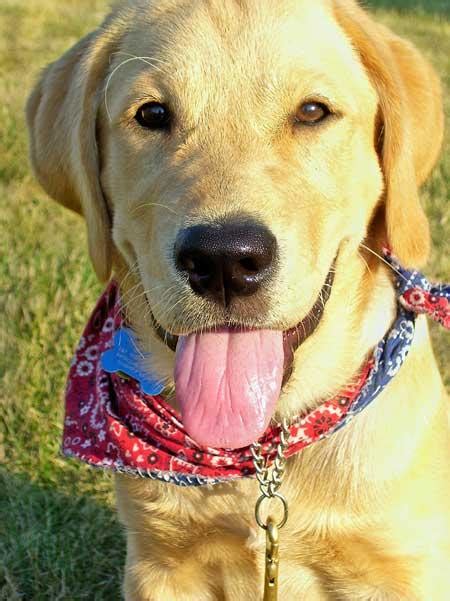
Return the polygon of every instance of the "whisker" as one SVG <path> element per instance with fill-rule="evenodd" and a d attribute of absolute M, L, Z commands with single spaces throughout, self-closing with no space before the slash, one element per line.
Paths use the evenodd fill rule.
<path fill-rule="evenodd" d="M 104 93 L 104 97 L 105 107 L 109 121 L 112 122 L 111 114 L 109 108 L 107 95 L 109 86 L 112 78 L 117 71 L 119 69 L 123 66 L 132 61 L 139 60 L 159 70 L 150 60 L 156 60 L 148 57 L 142 56 L 137 56 L 131 55 L 130 58 L 126 59 L 120 63 L 116 66 L 108 77 L 106 83 Z"/>
<path fill-rule="evenodd" d="M 141 286 L 141 282 L 139 282 L 133 286 L 124 294 L 123 293 L 122 299 L 121 310 L 125 310 L 130 302 L 134 298 L 133 294 L 135 290 L 139 290 Z M 137 298 L 142 295 L 141 294 L 140 292 L 136 297 Z M 128 298 L 131 297 L 131 300 L 127 301 L 126 299 Z"/>
<path fill-rule="evenodd" d="M 126 306 L 126 303 L 125 305 L 123 304 L 124 296 L 122 296 L 122 302 L 118 308 L 114 315 L 114 319 L 116 318 L 119 313 L 123 311 Z M 132 294 L 135 290 L 139 288 L 141 284 L 140 285 L 140 282 L 135 285 L 127 292 L 125 296 Z"/>
<path fill-rule="evenodd" d="M 140 293 L 133 296 L 126 301 L 122 306 L 122 310 L 126 310 L 128 306 L 132 303 L 145 296 L 145 297 L 152 292 L 161 288 L 165 285 L 163 284 L 156 286 L 146 290 L 142 290 Z M 142 286 L 140 282 L 135 288 L 138 286 Z M 146 304 L 148 304 L 147 299 L 145 299 Z M 126 296 L 130 295 L 128 293 Z"/>
<path fill-rule="evenodd" d="M 175 308 L 178 304 L 184 300 L 183 296 L 177 300 L 170 308 L 165 309 L 164 313 L 171 313 Z M 174 296 L 173 294 L 172 297 Z"/>
<path fill-rule="evenodd" d="M 138 295 L 132 293 L 137 289 L 142 288 L 142 282 L 140 282 L 133 287 L 125 294 L 123 299 L 124 301 L 118 310 L 115 316 L 121 311 L 125 313 L 130 304 L 136 301 L 141 298 L 144 298 L 139 305 L 144 305 L 147 309 L 149 305 L 146 295 L 159 289 L 163 287 L 166 284 L 161 284 L 152 287 L 146 290 L 141 290 Z"/>
<path fill-rule="evenodd" d="M 126 274 L 125 275 L 119 283 L 119 288 L 123 286 L 129 277 L 134 274 L 139 274 L 138 261 L 137 259 L 134 264 L 128 269 Z"/>
<path fill-rule="evenodd" d="M 360 257 L 364 264 L 367 271 L 372 275 L 372 270 L 371 270 L 369 265 L 367 261 L 363 255 L 359 252 L 358 251 L 358 256 Z"/>
<path fill-rule="evenodd" d="M 162 204 L 158 203 L 148 202 L 150 203 L 144 203 L 139 205 L 132 210 L 131 213 L 135 212 L 141 208 L 148 207 L 152 206 L 159 207 L 166 209 L 171 212 L 177 216 L 179 216 L 179 213 L 170 207 L 166 206 Z"/>
<path fill-rule="evenodd" d="M 393 271 L 399 276 L 406 281 L 408 281 L 406 277 L 399 271 L 393 266 L 383 257 L 377 253 L 377 252 L 363 244 L 364 243 L 360 243 L 360 246 L 366 250 L 371 253 L 384 263 Z"/>
<path fill-rule="evenodd" d="M 153 311 L 156 307 L 160 307 L 163 303 L 168 303 L 170 299 L 165 298 L 175 293 L 174 289 L 178 287 L 178 284 L 174 284 L 168 288 L 163 292 L 159 301 L 152 305 L 152 306 L 148 308 Z"/>

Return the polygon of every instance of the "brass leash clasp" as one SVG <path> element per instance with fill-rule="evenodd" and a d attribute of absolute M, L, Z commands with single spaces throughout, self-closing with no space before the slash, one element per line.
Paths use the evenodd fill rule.
<path fill-rule="evenodd" d="M 256 504 L 255 511 L 255 517 L 258 524 L 266 533 L 265 565 L 264 592 L 263 601 L 277 601 L 278 595 L 279 553 L 279 531 L 285 524 L 288 518 L 288 508 L 286 500 L 280 493 L 274 493 L 272 497 L 268 497 L 261 495 Z M 283 514 L 281 519 L 278 524 L 270 513 L 265 523 L 260 514 L 261 510 L 261 506 L 264 500 L 270 501 L 277 500 L 281 501 L 282 504 Z"/>
<path fill-rule="evenodd" d="M 278 581 L 279 559 L 279 533 L 278 526 L 270 516 L 267 521 L 266 536 L 265 574 L 264 587 L 264 601 L 277 601 L 278 597 Z"/>

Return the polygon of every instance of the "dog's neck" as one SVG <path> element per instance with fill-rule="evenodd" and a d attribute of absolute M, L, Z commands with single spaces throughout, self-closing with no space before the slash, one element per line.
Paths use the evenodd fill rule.
<path fill-rule="evenodd" d="M 347 426 L 329 438 L 307 448 L 291 459 L 288 481 L 293 482 L 290 494 L 294 494 L 299 481 L 303 483 L 301 494 L 304 501 L 309 495 L 316 504 L 320 495 L 324 508 L 351 503 L 354 508 L 370 497 L 379 501 L 385 486 L 410 467 L 415 453 L 420 455 L 419 447 L 425 443 L 420 440 L 420 421 L 438 419 L 442 406 L 442 382 L 433 356 L 426 318 L 420 316 L 416 322 L 415 338 L 408 359 L 386 390 L 379 395 L 374 403 Z M 384 337 L 391 326 L 397 312 L 397 303 L 393 277 L 387 265 L 370 262 L 368 266 L 364 257 L 356 256 L 349 270 L 338 264 L 332 296 L 328 302 L 322 323 L 315 334 L 298 349 L 296 366 L 286 396 L 287 411 L 294 413 L 317 404 L 319 399 L 334 395 L 349 382 L 379 341 Z M 431 377 L 426 383 L 420 378 L 424 370 Z M 414 399 L 404 392 L 414 389 Z M 351 257 L 341 257 L 341 261 L 350 262 Z"/>
<path fill-rule="evenodd" d="M 331 437 L 307 448 L 292 458 L 286 484 L 293 483 L 289 495 L 297 495 L 298 482 L 302 482 L 301 495 L 305 503 L 309 497 L 313 506 L 322 503 L 324 515 L 334 511 L 335 505 L 358 507 L 368 502 L 379 504 L 384 494 L 389 494 L 405 474 L 420 463 L 420 457 L 427 454 L 427 447 L 442 443 L 438 438 L 444 436 L 447 419 L 441 378 L 433 355 L 426 317 L 420 315 L 416 321 L 414 341 L 406 361 L 387 389 L 380 394 L 374 403 L 349 424 Z M 328 388 L 334 394 L 349 380 L 367 356 L 390 328 L 397 311 L 397 301 L 390 269 L 383 264 L 367 267 L 361 257 L 360 277 L 351 281 L 344 270 L 337 274 L 335 294 L 328 304 L 323 327 L 298 350 L 298 371 L 293 375 L 297 378 L 292 387 L 299 394 L 304 394 L 306 403 L 314 404 L 314 394 L 326 395 Z M 428 430 L 436 437 L 424 440 L 422 424 L 427 421 L 436 425 Z M 323 357 L 322 364 L 317 365 L 314 379 L 314 360 L 316 356 Z M 429 375 L 426 381 L 422 377 L 423 372 Z"/>

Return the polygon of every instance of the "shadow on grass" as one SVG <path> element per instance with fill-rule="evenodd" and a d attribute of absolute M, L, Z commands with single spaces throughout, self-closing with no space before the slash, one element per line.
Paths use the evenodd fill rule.
<path fill-rule="evenodd" d="M 70 496 L 50 488 L 44 488 L 29 482 L 28 478 L 10 474 L 0 467 L 0 600 L 57 600 L 77 601 L 83 599 L 113 601 L 121 599 L 122 570 L 125 558 L 125 544 L 121 528 L 112 509 L 85 496 Z"/>
<path fill-rule="evenodd" d="M 450 18 L 450 0 L 365 0 L 364 4 L 372 8 L 379 8 L 409 12 L 417 12 L 422 14 L 441 15 Z"/>

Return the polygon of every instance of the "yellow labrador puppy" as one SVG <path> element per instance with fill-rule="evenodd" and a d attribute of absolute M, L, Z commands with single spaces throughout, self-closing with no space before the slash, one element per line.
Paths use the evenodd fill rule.
<path fill-rule="evenodd" d="M 437 159 L 443 130 L 440 88 L 434 72 L 413 46 L 377 23 L 353 0 L 131 0 L 118 5 L 104 23 L 46 69 L 27 104 L 32 160 L 38 179 L 50 196 L 86 218 L 90 255 L 99 278 L 105 282 L 113 272 L 128 303 L 128 320 L 153 361 L 152 368 L 167 384 L 165 399 L 183 414 L 189 434 L 203 446 L 240 448 L 260 437 L 271 418 L 293 417 L 311 410 L 351 382 L 395 318 L 396 304 L 392 272 L 365 248 L 379 253 L 386 243 L 406 267 L 423 265 L 429 253 L 429 228 L 417 194 Z M 281 538 L 280 599 L 446 601 L 450 598 L 450 489 L 448 408 L 424 319 L 419 317 L 412 349 L 401 370 L 375 402 L 342 430 L 289 458 L 282 490 L 291 512 Z M 238 601 L 262 598 L 264 536 L 253 520 L 258 483 L 249 477 L 214 486 L 184 488 L 162 482 L 117 475 L 118 508 L 127 533 L 126 599 L 151 601 Z M 301 326 L 322 295 L 322 311 L 286 365 L 282 339 Z M 257 382 L 260 406 L 244 398 L 248 381 Z M 229 405 L 224 407 L 217 390 L 227 386 Z"/>

